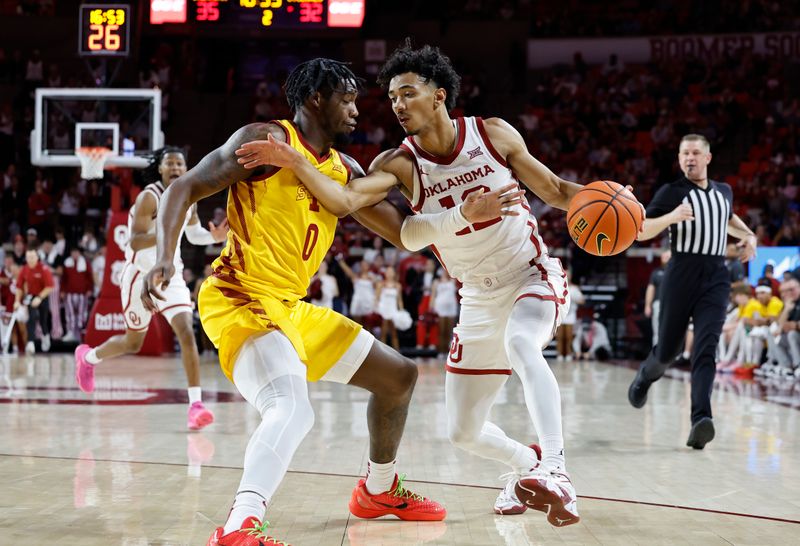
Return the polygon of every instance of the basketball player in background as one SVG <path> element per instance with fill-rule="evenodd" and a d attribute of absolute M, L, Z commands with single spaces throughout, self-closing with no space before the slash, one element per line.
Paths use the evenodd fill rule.
<path fill-rule="evenodd" d="M 199 355 L 194 337 L 191 296 L 182 276 L 183 264 L 179 252 L 174 255 L 174 275 L 165 296 L 156 309 L 146 309 L 141 302 L 144 275 L 156 261 L 156 215 L 162 204 L 162 197 L 167 188 L 187 170 L 184 152 L 178 147 L 166 147 L 155 151 L 150 163 L 143 173 L 144 180 L 149 182 L 140 193 L 129 213 L 128 227 L 129 239 L 125 249 L 126 262 L 121 277 L 121 296 L 126 329 L 125 334 L 114 336 L 95 348 L 82 343 L 75 350 L 77 384 L 83 392 L 92 393 L 95 387 L 95 369 L 102 361 L 126 354 L 137 354 L 144 342 L 153 314 L 159 312 L 168 321 L 179 341 L 182 359 L 188 383 L 189 404 L 187 425 L 190 430 L 202 429 L 213 422 L 213 414 L 202 402 Z M 180 234 L 185 233 L 190 243 L 197 245 L 209 245 L 226 240 L 227 221 L 217 226 L 209 222 L 210 231 L 202 228 L 195 206 L 175 220 L 180 227 Z"/>
<path fill-rule="evenodd" d="M 307 381 L 323 380 L 358 386 L 372 392 L 367 417 L 370 434 L 370 453 L 367 479 L 359 481 L 352 494 L 349 508 L 355 516 L 369 518 L 390 514 L 405 520 L 442 520 L 447 513 L 441 505 L 406 489 L 394 466 L 417 374 L 415 364 L 381 343 L 359 325 L 339 313 L 303 302 L 309 282 L 333 242 L 338 213 L 322 206 L 290 170 L 272 166 L 249 169 L 238 164 L 234 152 L 242 143 L 273 138 L 303 157 L 326 181 L 340 187 L 348 182 L 351 171 L 364 174 L 356 162 L 333 148 L 334 143 L 353 132 L 358 112 L 355 104 L 359 81 L 345 64 L 326 59 L 315 59 L 298 65 L 289 75 L 284 88 L 295 119 L 253 124 L 243 127 L 171 186 L 164 196 L 164 209 L 158 216 L 158 262 L 147 276 L 144 298 L 150 308 L 166 288 L 174 272 L 173 256 L 180 231 L 179 217 L 197 200 L 228 189 L 228 216 L 231 228 L 225 249 L 213 265 L 214 273 L 201 286 L 198 303 L 203 327 L 219 351 L 221 368 L 247 401 L 263 416 L 246 449 L 242 479 L 226 522 L 212 533 L 208 546 L 284 544 L 267 535 L 263 518 L 296 450 L 313 425 L 314 413 L 309 399 Z M 493 206 L 484 207 L 491 194 L 471 199 L 463 214 L 484 220 L 501 214 L 501 196 L 495 195 Z M 379 219 L 397 209 L 387 202 L 355 216 L 382 236 Z M 399 245 L 399 237 L 387 237 Z"/>
<path fill-rule="evenodd" d="M 578 523 L 577 496 L 565 469 L 560 392 L 555 378 L 542 353 L 569 307 L 566 276 L 558 260 L 550 258 L 525 201 L 506 206 L 523 214 L 497 217 L 485 222 L 471 222 L 462 214 L 463 202 L 475 193 L 496 192 L 503 195 L 515 188 L 517 178 L 548 204 L 564 211 L 581 186 L 561 179 L 529 154 L 522 136 L 502 119 L 450 118 L 448 110 L 454 107 L 461 80 L 439 48 L 427 46 L 414 50 L 408 43 L 392 54 L 380 71 L 378 82 L 387 88 L 394 112 L 408 136 L 399 147 L 382 153 L 372 163 L 369 174 L 345 186 L 330 179 L 296 149 L 273 138 L 246 144 L 237 152 L 246 168 L 269 164 L 292 169 L 324 207 L 341 216 L 378 203 L 396 186 L 406 197 L 416 213 L 427 213 L 408 217 L 400 224 L 387 214 L 383 226 L 398 230 L 403 246 L 415 252 L 430 244 L 449 273 L 461 282 L 461 312 L 446 367 L 446 402 L 449 438 L 455 445 L 481 456 L 508 464 L 507 484 L 495 503 L 496 513 L 517 514 L 530 507 L 547 513 L 551 525 L 562 526 Z M 542 462 L 535 448 L 513 440 L 488 419 L 492 404 L 514 369 L 521 378 L 527 406 L 541 442 Z M 510 200 L 523 192 L 509 193 Z"/>

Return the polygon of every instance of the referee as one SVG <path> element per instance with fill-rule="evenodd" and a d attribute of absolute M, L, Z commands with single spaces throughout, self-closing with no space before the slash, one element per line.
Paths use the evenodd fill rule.
<path fill-rule="evenodd" d="M 667 266 L 661 286 L 661 303 L 658 342 L 641 365 L 628 391 L 629 402 L 636 408 L 644 407 L 650 385 L 661 377 L 682 348 L 690 317 L 694 322 L 694 345 L 691 358 L 691 431 L 686 445 L 700 450 L 715 437 L 710 400 L 715 373 L 715 355 L 729 299 L 730 277 L 725 264 L 725 253 L 728 234 L 740 239 L 741 261 L 746 262 L 755 256 L 756 236 L 733 211 L 732 191 L 729 185 L 707 179 L 707 169 L 712 157 L 708 140 L 702 135 L 688 134 L 680 142 L 678 158 L 684 177 L 659 189 L 647 209 L 647 217 L 638 240 L 650 240 L 669 226 L 672 257 Z"/>

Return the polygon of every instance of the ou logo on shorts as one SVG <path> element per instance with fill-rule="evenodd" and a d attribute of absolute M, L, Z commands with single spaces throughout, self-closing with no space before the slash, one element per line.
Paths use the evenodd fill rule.
<path fill-rule="evenodd" d="M 128 317 L 130 321 L 133 326 L 138 327 L 141 323 L 141 319 L 135 312 L 131 311 L 130 310 Z"/>
<path fill-rule="evenodd" d="M 463 346 L 459 340 L 458 334 L 454 334 L 453 340 L 450 347 L 449 360 L 454 363 L 459 363 L 462 359 Z"/>

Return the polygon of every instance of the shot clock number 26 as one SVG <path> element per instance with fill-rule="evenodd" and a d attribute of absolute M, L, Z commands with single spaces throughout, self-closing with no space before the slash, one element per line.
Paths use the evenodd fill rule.
<path fill-rule="evenodd" d="M 130 7 L 126 4 L 84 4 L 80 6 L 79 51 L 80 56 L 127 56 L 129 52 L 130 18 Z"/>

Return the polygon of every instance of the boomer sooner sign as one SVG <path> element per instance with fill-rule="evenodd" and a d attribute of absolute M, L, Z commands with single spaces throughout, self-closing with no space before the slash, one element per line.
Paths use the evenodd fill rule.
<path fill-rule="evenodd" d="M 703 35 L 686 35 L 604 39 L 600 38 L 584 39 L 532 39 L 528 41 L 528 67 L 533 69 L 546 67 L 563 63 L 572 64 L 574 54 L 580 52 L 587 63 L 592 64 L 605 63 L 613 53 L 622 61 L 628 63 L 641 63 L 698 58 L 704 61 L 712 61 L 730 54 L 737 54 L 743 50 L 759 54 L 771 59 L 790 60 L 800 61 L 800 32 L 775 32 L 765 33 Z"/>

